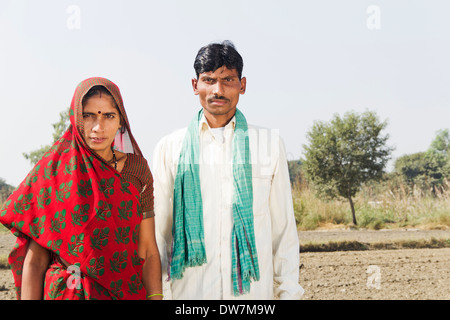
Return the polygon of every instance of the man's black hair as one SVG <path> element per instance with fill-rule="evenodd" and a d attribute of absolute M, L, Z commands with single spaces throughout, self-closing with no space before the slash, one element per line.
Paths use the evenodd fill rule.
<path fill-rule="evenodd" d="M 198 80 L 199 74 L 206 72 L 215 71 L 219 68 L 223 66 L 231 70 L 236 69 L 237 70 L 239 79 L 241 79 L 242 75 L 243 65 L 243 60 L 241 56 L 237 51 L 234 45 L 231 41 L 226 40 L 221 43 L 212 43 L 207 45 L 203 47 L 199 50 L 195 59 L 194 67 Z"/>

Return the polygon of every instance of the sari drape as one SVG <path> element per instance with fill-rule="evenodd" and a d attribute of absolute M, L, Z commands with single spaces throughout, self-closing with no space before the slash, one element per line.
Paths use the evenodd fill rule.
<path fill-rule="evenodd" d="M 13 194 L 9 197 L 0 211 L 0 222 L 9 228 L 17 237 L 17 241 L 8 259 L 14 276 L 17 298 L 21 296 L 23 262 L 30 239 L 49 250 L 54 257 L 61 258 L 71 264 L 67 270 L 55 270 L 59 267 L 53 263 L 45 278 L 44 297 L 51 299 L 145 299 L 145 291 L 141 280 L 143 259 L 137 255 L 139 225 L 142 219 L 142 211 L 140 205 L 140 194 L 134 186 L 123 179 L 121 174 L 88 147 L 83 138 L 82 98 L 93 86 L 100 85 L 105 87 L 111 94 L 116 102 L 123 119 L 124 132 L 118 134 L 116 140 L 121 141 L 121 147 L 127 146 L 127 151 L 143 156 L 131 132 L 121 95 L 117 86 L 109 80 L 97 77 L 88 79 L 80 83 L 76 89 L 70 107 L 70 126 L 60 139 L 55 143 L 35 166 Z"/>

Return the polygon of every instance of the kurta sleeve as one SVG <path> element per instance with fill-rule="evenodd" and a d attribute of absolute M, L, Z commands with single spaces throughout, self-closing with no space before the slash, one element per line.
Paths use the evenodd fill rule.
<path fill-rule="evenodd" d="M 270 208 L 272 227 L 273 262 L 274 272 L 274 280 L 278 285 L 274 293 L 282 299 L 298 299 L 302 296 L 304 292 L 303 288 L 299 285 L 299 242 L 293 207 L 293 203 L 285 148 L 283 140 L 280 137 L 279 144 L 279 152 L 271 187 L 269 204 Z"/>
<path fill-rule="evenodd" d="M 161 256 L 162 279 L 163 285 L 163 292 L 165 299 L 172 299 L 172 294 L 167 271 L 171 255 L 172 233 L 172 204 L 174 181 L 174 177 L 171 169 L 172 161 L 170 153 L 166 142 L 167 137 L 161 140 L 157 145 L 154 152 L 153 168 L 154 180 L 154 190 L 155 198 L 154 203 L 155 207 L 155 231 L 158 248 Z"/>

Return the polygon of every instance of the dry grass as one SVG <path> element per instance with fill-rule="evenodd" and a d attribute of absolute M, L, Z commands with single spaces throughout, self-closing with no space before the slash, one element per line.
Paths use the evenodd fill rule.
<path fill-rule="evenodd" d="M 424 229 L 450 229 L 450 189 L 448 183 L 438 190 L 422 192 L 414 187 L 408 189 L 405 185 L 386 182 L 382 184 L 364 186 L 354 199 L 358 227 L 362 227 L 375 230 L 387 228 L 412 227 L 420 227 Z M 348 226 L 352 224 L 350 207 L 347 201 L 339 200 L 329 200 L 318 198 L 308 185 L 295 185 L 293 189 L 294 210 L 299 230 L 312 230 L 319 229 L 325 226 L 340 225 Z"/>
<path fill-rule="evenodd" d="M 413 249 L 436 248 L 450 248 L 450 239 L 437 239 L 433 238 L 429 240 L 412 240 L 390 241 L 370 243 L 365 243 L 357 241 L 339 241 L 335 242 L 333 241 L 325 243 L 306 243 L 301 245 L 301 252 L 322 252 L 345 251 L 354 251 L 377 250 L 404 249 Z"/>
<path fill-rule="evenodd" d="M 0 225 L 0 233 L 3 233 L 10 232 L 9 229 L 8 229 L 4 226 L 1 224 Z"/>
<path fill-rule="evenodd" d="M 7 256 L 0 256 L 0 269 L 9 269 L 8 258 Z"/>

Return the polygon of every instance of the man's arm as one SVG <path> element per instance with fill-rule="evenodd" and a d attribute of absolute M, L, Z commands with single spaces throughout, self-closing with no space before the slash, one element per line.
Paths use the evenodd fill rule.
<path fill-rule="evenodd" d="M 174 182 L 167 157 L 169 150 L 166 148 L 165 139 L 161 140 L 155 148 L 153 161 L 154 195 L 155 219 L 155 233 L 161 259 L 162 277 L 163 291 L 165 299 L 172 299 L 170 281 L 167 281 L 168 277 L 167 269 L 171 252 L 172 234 L 172 209 L 173 187 Z"/>
<path fill-rule="evenodd" d="M 293 207 L 292 195 L 285 149 L 282 139 L 280 137 L 279 144 L 279 148 L 278 159 L 272 181 L 269 204 L 271 213 L 272 231 L 273 260 L 274 274 L 274 280 L 278 285 L 274 293 L 282 299 L 299 299 L 303 294 L 304 290 L 299 284 L 299 242 Z"/>

